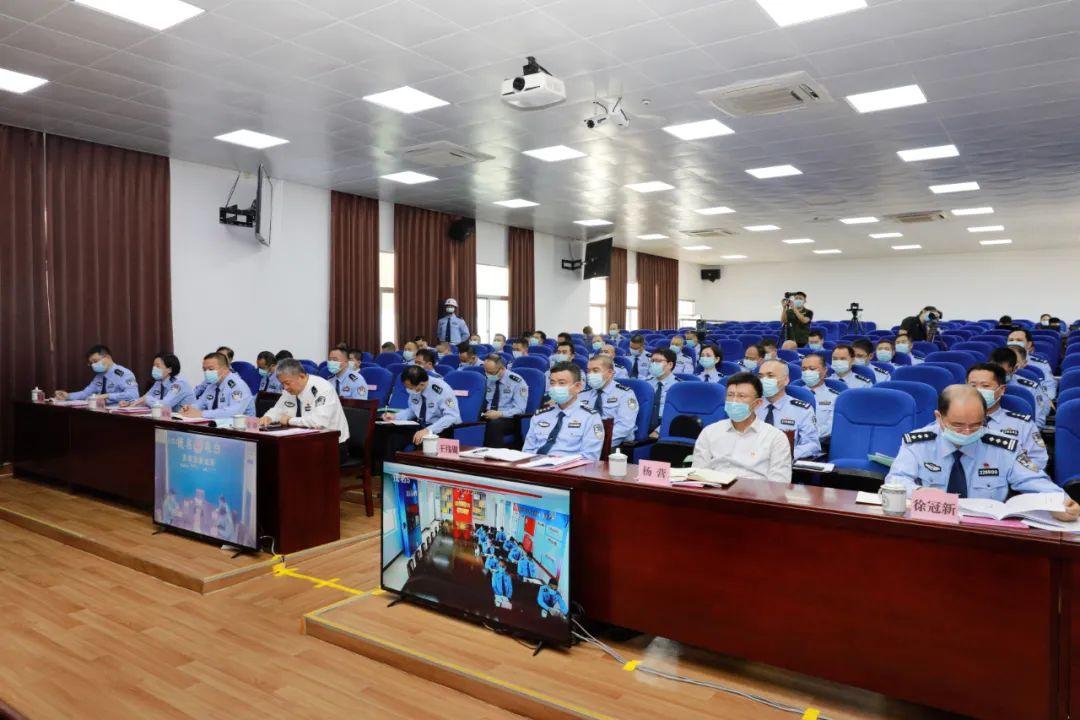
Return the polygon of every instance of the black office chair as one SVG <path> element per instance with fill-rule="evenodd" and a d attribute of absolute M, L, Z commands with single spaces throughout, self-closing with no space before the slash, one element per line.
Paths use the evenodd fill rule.
<path fill-rule="evenodd" d="M 347 457 L 341 465 L 342 476 L 341 493 L 362 488 L 364 495 L 365 514 L 370 517 L 374 515 L 374 490 L 371 472 L 371 449 L 378 404 L 377 400 L 345 400 L 343 404 L 343 409 L 348 426 L 350 436 L 347 442 Z M 353 477 L 358 481 L 350 483 L 346 480 Z"/>
<path fill-rule="evenodd" d="M 256 397 L 255 403 L 256 415 L 260 417 L 264 415 L 269 410 L 274 406 L 280 397 L 279 393 L 260 392 Z"/>

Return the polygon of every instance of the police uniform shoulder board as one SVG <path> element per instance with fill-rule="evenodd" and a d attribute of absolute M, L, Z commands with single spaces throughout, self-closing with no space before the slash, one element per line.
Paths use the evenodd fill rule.
<path fill-rule="evenodd" d="M 937 433 L 932 431 L 920 431 L 916 432 L 905 433 L 903 437 L 905 444 L 910 444 L 931 441 L 937 439 Z"/>
<path fill-rule="evenodd" d="M 360 377 L 359 373 L 354 371 L 350 371 L 346 376 L 349 381 L 357 382 L 360 381 Z"/>
<path fill-rule="evenodd" d="M 632 392 L 632 388 L 626 385 L 619 382 L 615 382 L 615 388 L 620 390 Z"/>
<path fill-rule="evenodd" d="M 1031 354 L 1029 357 L 1029 361 L 1037 362 L 1039 363 L 1046 364 L 1047 360 L 1040 355 L 1035 354 Z"/>
<path fill-rule="evenodd" d="M 985 444 L 1002 448 L 1011 451 L 1015 451 L 1018 443 L 1016 439 L 988 433 L 983 435 L 981 441 Z"/>
<path fill-rule="evenodd" d="M 676 376 L 672 375 L 674 382 L 682 382 L 682 378 L 680 378 Z"/>
<path fill-rule="evenodd" d="M 124 372 L 123 369 L 118 366 L 114 368 L 114 372 L 117 376 L 122 377 L 124 376 Z"/>
<path fill-rule="evenodd" d="M 511 372 L 507 372 L 507 377 L 511 382 L 520 383 L 524 383 L 525 381 L 521 376 Z"/>
<path fill-rule="evenodd" d="M 230 378 L 230 379 L 227 380 L 227 385 L 230 389 L 236 386 L 236 384 L 234 380 Z"/>
<path fill-rule="evenodd" d="M 435 393 L 441 394 L 443 391 L 441 385 L 433 382 L 428 385 Z"/>
<path fill-rule="evenodd" d="M 1034 388 L 1038 387 L 1038 383 L 1032 380 L 1025 377 L 1017 377 L 1016 379 L 1019 384 L 1025 387 Z"/>
<path fill-rule="evenodd" d="M 538 408 L 535 413 L 536 417 L 537 416 L 544 414 L 550 411 L 555 409 L 556 405 L 550 405 L 552 406 Z"/>
<path fill-rule="evenodd" d="M 1006 415 L 1009 417 L 1027 422 L 1030 422 L 1032 419 L 1032 415 L 1018 412 L 1006 411 Z"/>
<path fill-rule="evenodd" d="M 598 414 L 599 411 L 590 405 L 582 402 L 581 407 L 591 414 Z"/>
<path fill-rule="evenodd" d="M 827 390 L 830 392 L 835 395 L 839 395 L 840 391 L 832 387 L 826 386 Z"/>
<path fill-rule="evenodd" d="M 861 381 L 865 383 L 871 383 L 871 380 L 863 376 L 858 374 L 853 374 L 856 379 L 856 380 Z"/>
<path fill-rule="evenodd" d="M 797 398 L 792 397 L 790 400 L 791 405 L 801 408 L 806 409 L 812 408 L 811 407 L 810 403 Z"/>

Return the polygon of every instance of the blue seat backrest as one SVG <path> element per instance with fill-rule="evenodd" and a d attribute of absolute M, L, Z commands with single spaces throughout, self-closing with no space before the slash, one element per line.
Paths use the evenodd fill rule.
<path fill-rule="evenodd" d="M 1026 388 L 1012 385 L 1007 385 L 1005 389 L 1005 396 L 1015 398 L 1024 403 L 1024 407 L 1023 412 L 1035 415 L 1037 406 L 1034 394 Z"/>
<path fill-rule="evenodd" d="M 448 374 L 444 379 L 454 389 L 461 416 L 463 422 L 475 422 L 479 420 L 479 413 L 484 400 L 486 388 L 486 381 L 483 375 L 461 370 L 457 370 Z"/>
<path fill-rule="evenodd" d="M 633 364 L 629 358 L 624 356 L 617 356 L 614 360 L 615 365 L 623 368 L 628 372 L 632 371 Z"/>
<path fill-rule="evenodd" d="M 760 344 L 762 341 L 762 336 L 757 334 L 743 334 L 736 337 L 742 347 L 740 353 L 745 352 L 745 349 L 750 346 Z"/>
<path fill-rule="evenodd" d="M 399 374 L 394 376 L 393 381 L 391 385 L 392 389 L 386 405 L 393 408 L 402 409 L 408 407 L 408 393 Z"/>
<path fill-rule="evenodd" d="M 1061 403 L 1057 409 L 1055 440 L 1055 480 L 1061 486 L 1067 481 L 1080 477 L 1080 401 L 1075 399 Z"/>
<path fill-rule="evenodd" d="M 801 400 L 810 404 L 816 411 L 816 395 L 803 385 L 789 384 L 785 392 L 794 398 Z"/>
<path fill-rule="evenodd" d="M 937 407 L 938 393 L 933 386 L 920 382 L 892 380 L 877 384 L 876 388 L 897 390 L 907 393 L 915 400 L 916 409 L 915 422 L 916 428 L 929 424 L 934 421 L 934 413 Z"/>
<path fill-rule="evenodd" d="M 1066 372 L 1071 369 L 1080 368 L 1080 352 L 1069 354 L 1067 354 L 1062 362 L 1060 369 L 1062 373 Z"/>
<path fill-rule="evenodd" d="M 503 351 L 498 353 L 497 353 L 503 360 L 504 364 L 508 366 L 513 360 L 512 352 Z"/>
<path fill-rule="evenodd" d="M 1073 399 L 1080 399 L 1080 387 L 1074 387 L 1059 393 L 1056 399 L 1058 405 L 1062 404 Z"/>
<path fill-rule="evenodd" d="M 317 375 L 319 367 L 315 362 L 307 359 L 302 359 L 298 361 L 304 369 L 306 373 L 310 374 Z"/>
<path fill-rule="evenodd" d="M 940 351 L 927 354 L 924 359 L 927 362 L 950 362 L 958 364 L 965 370 L 972 365 L 983 362 L 985 358 L 981 358 L 977 355 L 969 351 L 961 350 L 950 350 L 948 351 Z"/>
<path fill-rule="evenodd" d="M 966 368 L 976 363 L 971 363 L 967 365 L 958 362 L 954 362 L 938 360 L 932 361 L 928 360 L 923 364 L 944 368 L 951 374 L 952 382 L 958 384 L 962 384 L 966 382 Z"/>
<path fill-rule="evenodd" d="M 1008 387 L 1000 400 L 1001 407 L 1010 412 L 1018 412 L 1030 415 L 1035 418 L 1036 408 L 1034 402 L 1028 392 L 1026 397 L 1018 393 L 1014 394 L 1009 392 Z"/>
<path fill-rule="evenodd" d="M 619 382 L 628 386 L 633 390 L 638 404 L 638 412 L 634 436 L 634 441 L 643 441 L 649 436 L 649 421 L 651 417 L 653 401 L 655 392 L 652 386 L 646 380 L 630 379 L 624 379 Z"/>
<path fill-rule="evenodd" d="M 866 455 L 877 452 L 895 458 L 900 448 L 903 434 L 915 429 L 916 403 L 912 396 L 899 390 L 876 388 L 854 389 L 841 394 L 835 402 L 829 457 L 831 462 L 846 461 L 837 464 L 849 467 L 872 467 Z"/>
<path fill-rule="evenodd" d="M 933 365 L 929 365 L 925 364 L 900 367 L 893 373 L 892 380 L 922 382 L 931 386 L 939 393 L 954 382 L 951 371 L 943 367 Z"/>
<path fill-rule="evenodd" d="M 950 349 L 952 352 L 961 351 L 972 352 L 976 354 L 979 362 L 983 362 L 995 348 L 996 346 L 992 344 L 973 340 L 962 342 L 956 344 Z"/>
<path fill-rule="evenodd" d="M 674 373 L 675 377 L 679 378 L 681 381 L 696 382 L 701 382 L 701 379 L 695 375 L 686 373 Z"/>
<path fill-rule="evenodd" d="M 323 361 L 318 364 L 316 374 L 323 379 L 327 379 L 331 376 L 327 368 L 327 362 Z"/>
<path fill-rule="evenodd" d="M 535 368 L 525 367 L 520 368 L 515 368 L 511 371 L 524 379 L 528 387 L 528 397 L 525 409 L 525 414 L 532 414 L 539 408 L 546 389 L 546 378 L 544 372 Z"/>
<path fill-rule="evenodd" d="M 726 377 L 743 371 L 743 368 L 737 363 L 725 360 L 720 363 L 719 371 Z"/>
<path fill-rule="evenodd" d="M 550 348 L 554 353 L 557 343 L 557 338 L 547 338 L 542 341 L 541 345 Z"/>
<path fill-rule="evenodd" d="M 535 345 L 528 348 L 529 355 L 540 355 L 544 357 L 549 357 L 554 353 L 554 349 L 545 345 Z"/>
<path fill-rule="evenodd" d="M 366 351 L 361 351 L 361 362 L 373 362 L 374 360 L 373 356 L 370 352 Z"/>
<path fill-rule="evenodd" d="M 483 366 L 469 365 L 464 367 L 460 367 L 454 372 L 469 372 L 477 374 L 482 377 L 486 374 Z"/>
<path fill-rule="evenodd" d="M 394 352 L 383 352 L 374 358 L 374 362 L 382 367 L 386 367 L 390 365 L 403 362 L 403 357 L 400 353 Z"/>
<path fill-rule="evenodd" d="M 909 353 L 895 353 L 891 363 L 895 366 L 910 366 L 912 363 L 912 359 Z"/>
<path fill-rule="evenodd" d="M 737 360 L 742 358 L 744 353 L 743 345 L 740 341 L 733 339 L 724 339 L 719 341 L 719 347 L 724 358 L 729 360 L 733 359 Z"/>
<path fill-rule="evenodd" d="M 1029 365 L 1029 366 L 1024 367 L 1017 370 L 1017 374 L 1037 382 L 1042 382 L 1044 379 L 1043 371 L 1038 367 Z"/>
<path fill-rule="evenodd" d="M 456 368 L 452 366 L 445 364 L 439 364 L 435 366 L 435 370 L 439 375 L 444 377 L 449 373 L 455 370 Z"/>
<path fill-rule="evenodd" d="M 855 365 L 851 367 L 851 371 L 856 375 L 866 378 L 876 385 L 876 375 L 870 367 L 866 366 Z"/>
<path fill-rule="evenodd" d="M 547 358 L 544 356 L 536 354 L 523 356 L 514 360 L 512 366 L 515 371 L 521 368 L 529 368 L 544 372 L 548 370 L 550 364 Z"/>
<path fill-rule="evenodd" d="M 929 353 L 941 351 L 941 348 L 933 342 L 927 341 L 914 341 L 912 345 L 912 351 L 919 357 L 924 357 Z"/>
<path fill-rule="evenodd" d="M 675 383 L 667 393 L 659 434 L 661 438 L 668 438 L 670 425 L 677 416 L 689 415 L 701 418 L 703 427 L 727 417 L 724 408 L 726 393 L 726 387 L 721 384 L 707 383 Z"/>
<path fill-rule="evenodd" d="M 446 365 L 452 368 L 457 368 L 460 364 L 460 358 L 457 354 L 451 353 L 438 360 L 438 364 L 442 365 Z"/>
<path fill-rule="evenodd" d="M 1047 360 L 1052 368 L 1057 368 L 1060 358 L 1060 341 L 1051 342 L 1046 340 L 1034 339 L 1035 353 L 1040 355 Z"/>
<path fill-rule="evenodd" d="M 256 367 L 250 363 L 243 361 L 234 361 L 231 365 L 233 371 L 237 373 L 249 388 L 253 394 L 257 394 L 261 378 Z"/>
<path fill-rule="evenodd" d="M 582 355 L 576 355 L 571 361 L 575 364 L 581 369 L 583 373 L 587 370 L 587 358 Z"/>
<path fill-rule="evenodd" d="M 789 376 L 790 379 L 797 379 L 801 376 L 802 368 L 800 362 L 788 362 Z"/>
<path fill-rule="evenodd" d="M 791 350 L 777 349 L 777 358 L 783 361 L 791 363 L 794 362 L 799 362 L 801 358 L 797 351 Z"/>
<path fill-rule="evenodd" d="M 841 380 L 833 378 L 826 378 L 824 382 L 826 386 L 840 393 L 842 393 L 850 389 L 846 383 Z"/>

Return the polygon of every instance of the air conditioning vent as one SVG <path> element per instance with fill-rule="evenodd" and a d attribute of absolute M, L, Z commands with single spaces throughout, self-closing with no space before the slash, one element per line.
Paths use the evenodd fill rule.
<path fill-rule="evenodd" d="M 682 230 L 681 233 L 689 237 L 698 238 L 708 238 L 731 237 L 737 234 L 733 231 L 721 228 L 710 228 L 712 229 L 690 230 Z"/>
<path fill-rule="evenodd" d="M 901 223 L 910 224 L 942 221 L 947 218 L 942 211 L 938 210 L 932 211 L 921 211 L 904 213 L 886 216 L 886 219 L 894 220 Z"/>
<path fill-rule="evenodd" d="M 828 92 L 807 73 L 802 71 L 768 78 L 746 81 L 718 88 L 701 91 L 697 93 L 722 111 L 733 117 L 767 115 L 797 110 L 833 101 Z"/>
<path fill-rule="evenodd" d="M 401 149 L 387 153 L 393 156 L 407 161 L 412 164 L 422 165 L 428 167 L 452 167 L 478 163 L 493 159 L 493 156 L 463 147 L 447 141 L 436 141 Z"/>

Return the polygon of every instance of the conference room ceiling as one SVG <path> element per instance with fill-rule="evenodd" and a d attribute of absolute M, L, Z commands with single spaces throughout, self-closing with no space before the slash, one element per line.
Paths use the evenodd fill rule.
<path fill-rule="evenodd" d="M 609 219 L 618 245 L 707 264 L 1055 248 L 1075 246 L 1080 212 L 1080 2 L 1035 0 L 869 0 L 869 8 L 782 28 L 753 0 L 189 0 L 207 11 L 161 33 L 64 0 L 0 0 L 0 67 L 46 78 L 49 83 L 23 95 L 0 92 L 0 122 L 224 167 L 252 170 L 263 160 L 275 177 L 572 237 L 586 237 L 576 219 Z M 833 101 L 794 112 L 758 117 L 728 117 L 697 94 L 704 89 L 803 70 L 828 91 Z M 502 78 L 517 75 L 529 54 L 568 85 L 565 103 L 525 112 L 505 105 L 498 96 Z M 494 157 L 479 164 L 433 170 L 390 156 L 401 148 L 443 139 Z M 849 95 L 910 85 L 920 86 L 927 103 L 860 115 L 844 98 Z M 376 106 L 361 97 L 409 84 L 450 104 L 409 115 Z M 594 98 L 619 98 L 631 118 L 630 127 L 585 128 Z M 290 143 L 258 152 L 213 139 L 242 127 L 287 139 Z M 734 134 L 682 141 L 660 128 L 712 118 L 722 121 Z M 904 163 L 896 151 L 954 144 L 958 157 Z M 521 152 L 552 145 L 569 145 L 587 157 L 548 164 Z M 408 169 L 435 175 L 439 181 L 405 186 L 379 177 Z M 903 225 L 884 216 L 941 209 L 946 220 Z M 787 164 L 803 174 L 762 181 L 745 170 Z M 978 191 L 934 195 L 929 186 L 977 181 Z M 639 194 L 625 185 L 660 180 L 675 189 Z M 519 197 L 540 205 L 511 211 L 492 203 Z M 990 206 L 994 214 L 954 217 L 950 209 Z M 734 233 L 723 237 L 693 237 L 685 232 L 716 228 Z M 729 206 L 735 213 L 705 216 L 695 209 Z M 839 218 L 880 217 L 873 224 L 843 224 Z M 1011 239 L 1012 245 L 982 246 L 980 240 Z M 745 226 L 776 225 L 779 230 L 751 232 Z M 922 245 L 920 250 L 892 250 L 893 245 Z M 841 249 L 837 257 L 813 254 L 825 249 Z M 871 238 L 869 234 L 902 233 L 902 237 Z M 971 233 L 969 226 L 1005 228 Z"/>

